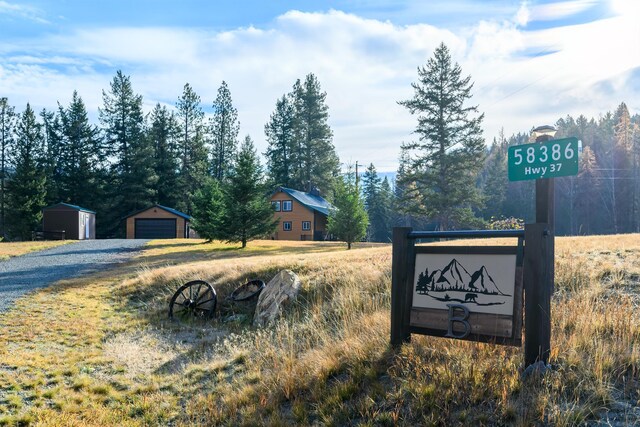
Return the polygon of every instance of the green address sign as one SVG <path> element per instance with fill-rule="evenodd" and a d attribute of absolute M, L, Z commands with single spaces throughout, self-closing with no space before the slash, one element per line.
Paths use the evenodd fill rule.
<path fill-rule="evenodd" d="M 508 176 L 510 181 L 517 181 L 577 175 L 578 171 L 578 160 L 579 142 L 576 137 L 554 140 L 542 143 L 533 143 L 509 147 L 508 154 Z"/>

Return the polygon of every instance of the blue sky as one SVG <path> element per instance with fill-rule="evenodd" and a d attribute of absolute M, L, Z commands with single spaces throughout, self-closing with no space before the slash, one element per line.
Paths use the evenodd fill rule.
<path fill-rule="evenodd" d="M 626 101 L 633 113 L 640 113 L 640 0 L 502 1 L 441 0 L 252 1 L 170 1 L 166 0 L 122 1 L 28 1 L 0 0 L 0 93 L 21 111 L 27 101 L 39 109 L 68 103 L 75 88 L 83 98 L 95 121 L 102 93 L 118 69 L 131 76 L 135 90 L 143 95 L 148 110 L 157 102 L 173 106 L 186 81 L 193 85 L 207 111 L 222 80 L 228 83 L 240 117 L 242 134 L 251 134 L 260 152 L 266 148 L 263 130 L 279 96 L 289 91 L 295 80 L 313 71 L 326 91 L 336 149 L 344 163 L 374 163 L 381 171 L 395 170 L 400 143 L 414 139 L 415 118 L 395 102 L 412 96 L 410 84 L 416 79 L 416 67 L 425 63 L 440 42 L 446 43 L 465 74 L 470 74 L 475 84 L 473 103 L 485 114 L 484 131 L 488 144 L 503 127 L 506 134 L 529 130 L 532 126 L 552 122 L 566 114 L 596 116 Z"/>

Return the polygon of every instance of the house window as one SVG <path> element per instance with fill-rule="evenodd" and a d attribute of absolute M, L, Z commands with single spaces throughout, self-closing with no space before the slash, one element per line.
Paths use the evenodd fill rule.
<path fill-rule="evenodd" d="M 286 201 L 282 201 L 282 211 L 292 211 L 292 201 L 290 200 L 284 200 Z"/>
<path fill-rule="evenodd" d="M 291 221 L 287 221 L 283 222 L 283 230 L 286 231 L 291 231 L 292 227 L 292 225 Z"/>
<path fill-rule="evenodd" d="M 272 201 L 272 206 L 275 212 L 280 212 L 281 210 L 281 202 L 279 201 Z"/>
<path fill-rule="evenodd" d="M 302 230 L 307 231 L 311 230 L 311 222 L 309 221 L 302 221 Z"/>

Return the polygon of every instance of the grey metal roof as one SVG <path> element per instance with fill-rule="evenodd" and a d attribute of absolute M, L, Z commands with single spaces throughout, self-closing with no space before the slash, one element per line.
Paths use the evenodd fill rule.
<path fill-rule="evenodd" d="M 289 195 L 303 205 L 308 208 L 328 216 L 329 210 L 333 207 L 329 202 L 320 196 L 315 195 L 308 193 L 284 187 L 279 187 L 277 191 L 281 191 Z"/>
<path fill-rule="evenodd" d="M 62 202 L 43 208 L 43 210 L 53 209 L 54 208 L 60 206 L 64 206 L 72 209 L 89 213 L 96 214 L 96 212 L 79 206 L 66 203 Z"/>

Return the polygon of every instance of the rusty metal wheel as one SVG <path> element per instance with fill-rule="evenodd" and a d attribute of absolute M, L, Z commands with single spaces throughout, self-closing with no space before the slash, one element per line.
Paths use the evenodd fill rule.
<path fill-rule="evenodd" d="M 201 319 L 208 319 L 213 318 L 217 303 L 217 295 L 215 290 L 208 282 L 200 280 L 195 280 L 182 285 L 175 293 L 171 299 L 169 307 L 169 318 L 185 320 L 192 318 Z"/>

